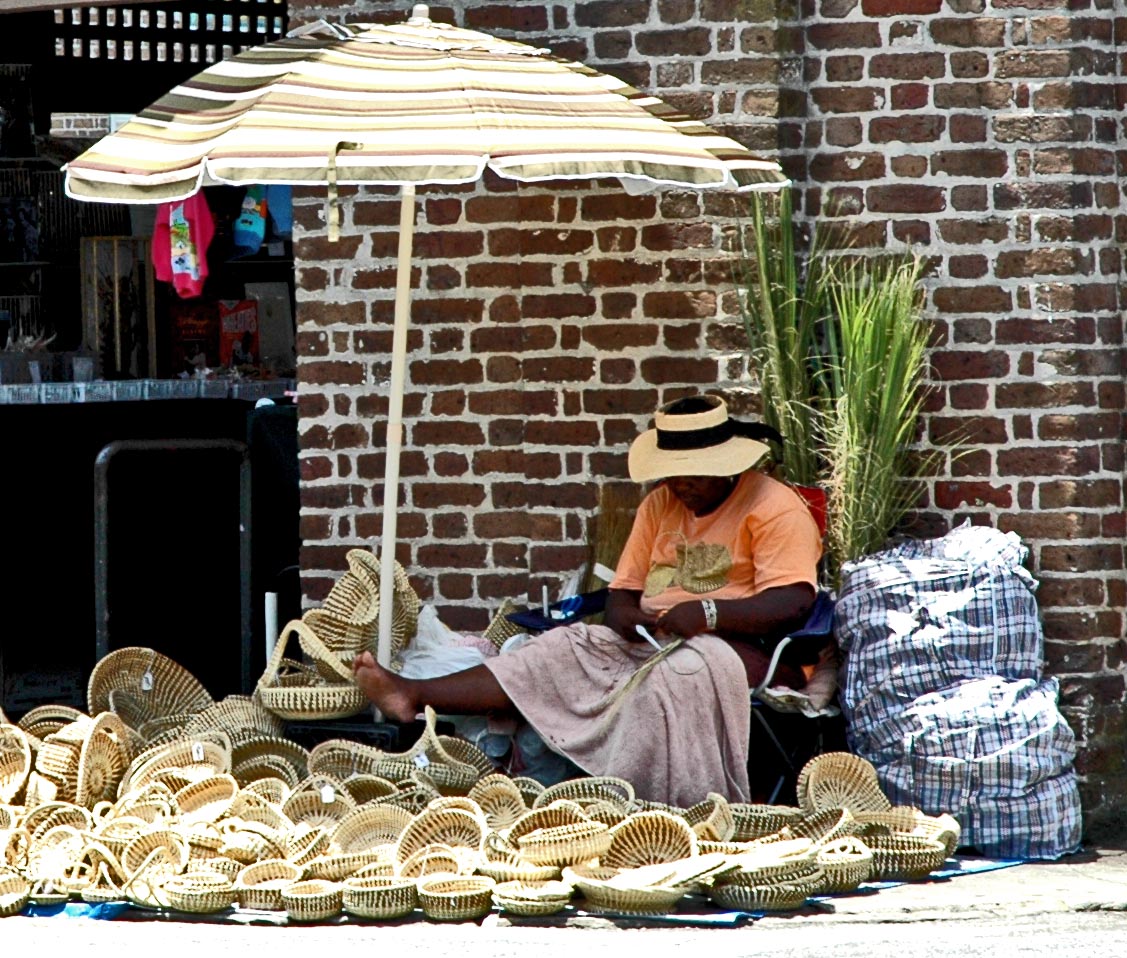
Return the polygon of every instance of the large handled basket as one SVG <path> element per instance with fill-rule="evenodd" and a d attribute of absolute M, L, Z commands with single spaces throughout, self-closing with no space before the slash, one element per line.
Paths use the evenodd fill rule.
<path fill-rule="evenodd" d="M 364 693 L 353 683 L 347 666 L 324 645 L 313 630 L 300 620 L 292 620 L 286 625 L 278 639 L 270 660 L 256 687 L 255 697 L 262 706 L 279 717 L 289 720 L 332 719 L 348 717 L 363 711 L 368 704 Z M 294 633 L 298 635 L 303 648 L 321 663 L 331 663 L 336 680 L 329 680 L 314 667 L 283 657 L 289 637 Z"/>

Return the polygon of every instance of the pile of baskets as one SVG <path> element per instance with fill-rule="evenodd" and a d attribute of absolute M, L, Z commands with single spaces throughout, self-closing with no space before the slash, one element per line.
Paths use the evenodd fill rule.
<path fill-rule="evenodd" d="M 547 915 L 574 904 L 587 909 L 642 914 L 670 911 L 687 894 L 704 895 L 723 907 L 756 910 L 798 908 L 810 895 L 849 890 L 865 880 L 918 878 L 937 868 L 958 843 L 958 825 L 948 815 L 935 818 L 909 808 L 890 808 L 868 763 L 842 752 L 821 756 L 807 766 L 799 782 L 800 807 L 734 804 L 715 794 L 687 810 L 638 800 L 629 782 L 614 778 L 584 778 L 545 788 L 532 780 L 499 774 L 485 755 L 466 740 L 437 734 L 431 710 L 422 737 L 407 752 L 393 753 L 339 739 L 306 750 L 282 737 L 280 717 L 256 699 L 234 695 L 215 703 L 189 673 L 150 649 L 113 652 L 90 676 L 88 713 L 57 707 L 32 710 L 17 724 L 0 724 L 0 915 L 16 914 L 30 903 L 127 901 L 138 907 L 201 913 L 237 908 L 284 912 L 293 921 L 321 921 L 341 913 L 369 919 L 392 920 L 419 910 L 433 921 L 476 919 L 497 907 L 514 915 Z"/>

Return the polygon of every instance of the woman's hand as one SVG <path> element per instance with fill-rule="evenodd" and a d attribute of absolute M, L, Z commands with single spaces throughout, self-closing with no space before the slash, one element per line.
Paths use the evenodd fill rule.
<path fill-rule="evenodd" d="M 604 624 L 625 640 L 633 642 L 645 641 L 636 631 L 637 625 L 642 625 L 652 632 L 658 621 L 656 616 L 642 611 L 640 607 L 640 593 L 617 589 L 610 591 L 604 614 Z"/>
<path fill-rule="evenodd" d="M 689 601 L 677 604 L 660 615 L 657 622 L 657 637 L 664 639 L 688 638 L 708 631 L 703 604 L 699 601 Z"/>

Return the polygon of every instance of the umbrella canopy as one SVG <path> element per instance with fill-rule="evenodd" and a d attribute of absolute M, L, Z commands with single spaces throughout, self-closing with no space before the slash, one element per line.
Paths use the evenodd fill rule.
<path fill-rule="evenodd" d="M 66 191 L 79 199 L 148 203 L 186 198 L 204 185 L 281 183 L 450 184 L 477 181 L 487 166 L 503 177 L 526 181 L 615 176 L 649 182 L 698 188 L 776 188 L 785 181 L 776 162 L 759 158 L 734 141 L 610 76 L 549 55 L 546 50 L 431 21 L 419 12 L 404 25 L 316 24 L 311 31 L 256 47 L 212 66 L 177 87 L 68 165 Z"/>
<path fill-rule="evenodd" d="M 430 21 L 427 6 L 419 4 L 406 24 L 391 25 L 318 23 L 215 64 L 173 90 L 67 165 L 66 192 L 75 199 L 146 204 L 187 198 L 205 185 L 326 184 L 329 194 L 328 237 L 337 234 L 336 184 L 399 185 L 402 193 L 388 419 L 381 561 L 380 662 L 389 659 L 400 450 L 416 184 L 473 183 L 489 168 L 500 176 L 524 182 L 618 177 L 627 189 L 661 187 L 740 190 L 779 189 L 788 183 L 775 162 L 755 156 L 736 141 L 612 77 L 524 44 Z"/>

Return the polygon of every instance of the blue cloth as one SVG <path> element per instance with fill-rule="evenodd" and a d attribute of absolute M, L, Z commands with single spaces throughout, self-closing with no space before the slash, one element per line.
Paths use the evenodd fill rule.
<path fill-rule="evenodd" d="M 267 208 L 274 235 L 280 237 L 288 237 L 292 235 L 293 225 L 292 190 L 289 185 L 274 184 L 266 186 L 266 194 Z"/>

